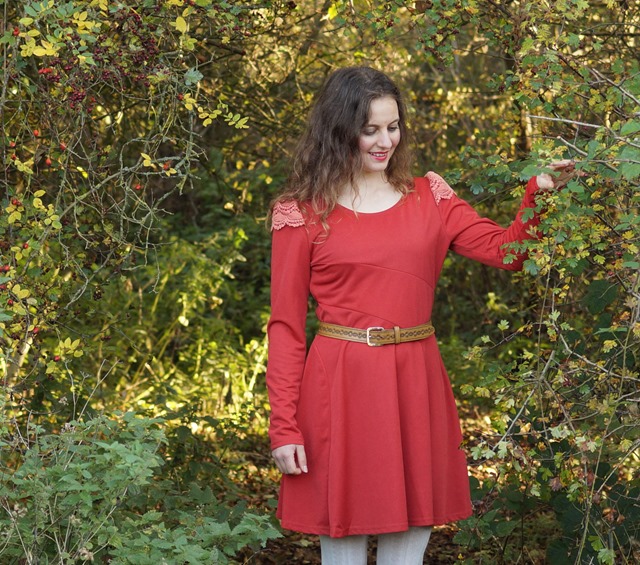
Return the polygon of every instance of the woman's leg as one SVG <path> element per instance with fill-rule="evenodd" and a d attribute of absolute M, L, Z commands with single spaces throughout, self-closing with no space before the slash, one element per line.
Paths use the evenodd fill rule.
<path fill-rule="evenodd" d="M 367 542 L 368 540 L 366 535 L 360 535 L 356 536 L 348 536 L 340 538 L 333 538 L 326 536 L 320 536 L 322 565 L 366 565 L 367 561 Z"/>
<path fill-rule="evenodd" d="M 378 535 L 377 565 L 422 565 L 425 553 L 431 533 L 432 527 L 411 527 L 407 531 Z"/>

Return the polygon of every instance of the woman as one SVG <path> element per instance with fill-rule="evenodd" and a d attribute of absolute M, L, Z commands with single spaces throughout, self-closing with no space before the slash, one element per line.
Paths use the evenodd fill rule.
<path fill-rule="evenodd" d="M 317 98 L 298 148 L 289 180 L 273 206 L 272 313 L 268 326 L 270 346 L 267 379 L 271 408 L 270 436 L 275 464 L 283 474 L 277 515 L 285 528 L 320 535 L 323 564 L 366 564 L 367 534 L 378 534 L 378 564 L 421 564 L 432 526 L 466 518 L 471 514 L 469 483 L 455 403 L 430 321 L 436 283 L 448 249 L 492 266 L 514 270 L 521 268 L 523 257 L 509 257 L 504 245 L 534 236 L 537 219 L 522 221 L 522 210 L 535 207 L 534 196 L 537 189 L 554 187 L 552 176 L 542 175 L 529 181 L 521 210 L 508 230 L 480 217 L 435 172 L 414 180 L 411 176 L 405 107 L 397 87 L 385 74 L 366 67 L 351 67 L 331 73 Z M 316 299 L 319 330 L 307 354 L 305 326 L 309 293 Z M 554 166 L 570 172 L 573 165 L 567 161 Z"/>

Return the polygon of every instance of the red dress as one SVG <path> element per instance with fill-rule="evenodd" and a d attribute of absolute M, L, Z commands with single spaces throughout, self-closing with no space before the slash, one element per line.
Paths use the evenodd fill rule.
<path fill-rule="evenodd" d="M 309 292 L 316 299 L 318 320 L 358 328 L 420 325 L 430 320 L 437 281 L 448 250 L 499 268 L 520 270 L 523 257 L 505 265 L 505 243 L 531 238 L 536 219 L 523 224 L 522 209 L 534 207 L 535 179 L 530 180 L 520 212 L 508 230 L 477 214 L 469 204 L 457 197 L 441 177 L 433 173 L 415 180 L 415 190 L 391 208 L 377 213 L 356 213 L 339 205 L 328 215 L 329 234 L 311 211 L 303 217 L 294 202 L 275 205 L 272 257 L 272 314 L 268 325 L 269 347 L 267 379 L 271 408 L 270 436 L 272 449 L 288 444 L 305 444 L 309 473 L 283 476 L 277 514 L 286 529 L 335 537 L 403 531 L 409 527 L 441 524 L 469 517 L 471 510 L 468 476 L 455 400 L 434 335 L 421 341 L 376 347 L 316 335 L 307 353 L 305 325 Z"/>

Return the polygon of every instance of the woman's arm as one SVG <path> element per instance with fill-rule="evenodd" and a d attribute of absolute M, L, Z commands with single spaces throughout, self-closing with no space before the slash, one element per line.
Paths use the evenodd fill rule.
<path fill-rule="evenodd" d="M 274 457 L 278 448 L 289 447 L 277 453 L 286 452 L 286 462 L 280 458 L 275 460 L 282 472 L 290 472 L 288 462 L 293 461 L 297 451 L 297 461 L 301 463 L 300 449 L 290 450 L 292 446 L 302 447 L 304 440 L 297 424 L 296 414 L 306 354 L 306 336 L 305 327 L 309 293 L 310 271 L 310 248 L 307 229 L 302 225 L 292 226 L 292 221 L 288 220 L 273 231 L 271 274 L 271 316 L 267 326 L 269 342 L 269 352 L 266 378 L 271 409 L 269 434 Z M 279 217 L 274 211 L 274 221 Z"/>
<path fill-rule="evenodd" d="M 504 228 L 492 220 L 482 217 L 465 201 L 457 197 L 443 179 L 431 172 L 427 175 L 432 186 L 432 190 L 439 201 L 438 206 L 445 230 L 450 239 L 450 247 L 454 252 L 492 266 L 509 270 L 520 270 L 527 255 L 510 253 L 507 244 L 537 237 L 536 227 L 539 223 L 539 217 L 535 213 L 525 221 L 525 209 L 536 209 L 535 196 L 540 190 L 552 189 L 564 185 L 575 174 L 573 163 L 569 161 L 562 161 L 549 166 L 560 173 L 557 177 L 546 174 L 535 176 L 528 182 L 523 200 L 514 220 L 509 227 Z M 514 260 L 505 263 L 506 255 L 511 255 Z"/>

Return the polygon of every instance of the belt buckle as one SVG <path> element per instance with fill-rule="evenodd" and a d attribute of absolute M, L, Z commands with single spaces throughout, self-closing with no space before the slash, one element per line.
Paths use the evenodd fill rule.
<path fill-rule="evenodd" d="M 383 345 L 384 344 L 380 344 L 372 343 L 370 337 L 371 339 L 371 331 L 382 331 L 386 328 L 377 326 L 378 327 L 368 327 L 366 330 L 366 342 L 368 346 L 373 347 L 378 347 Z"/>

